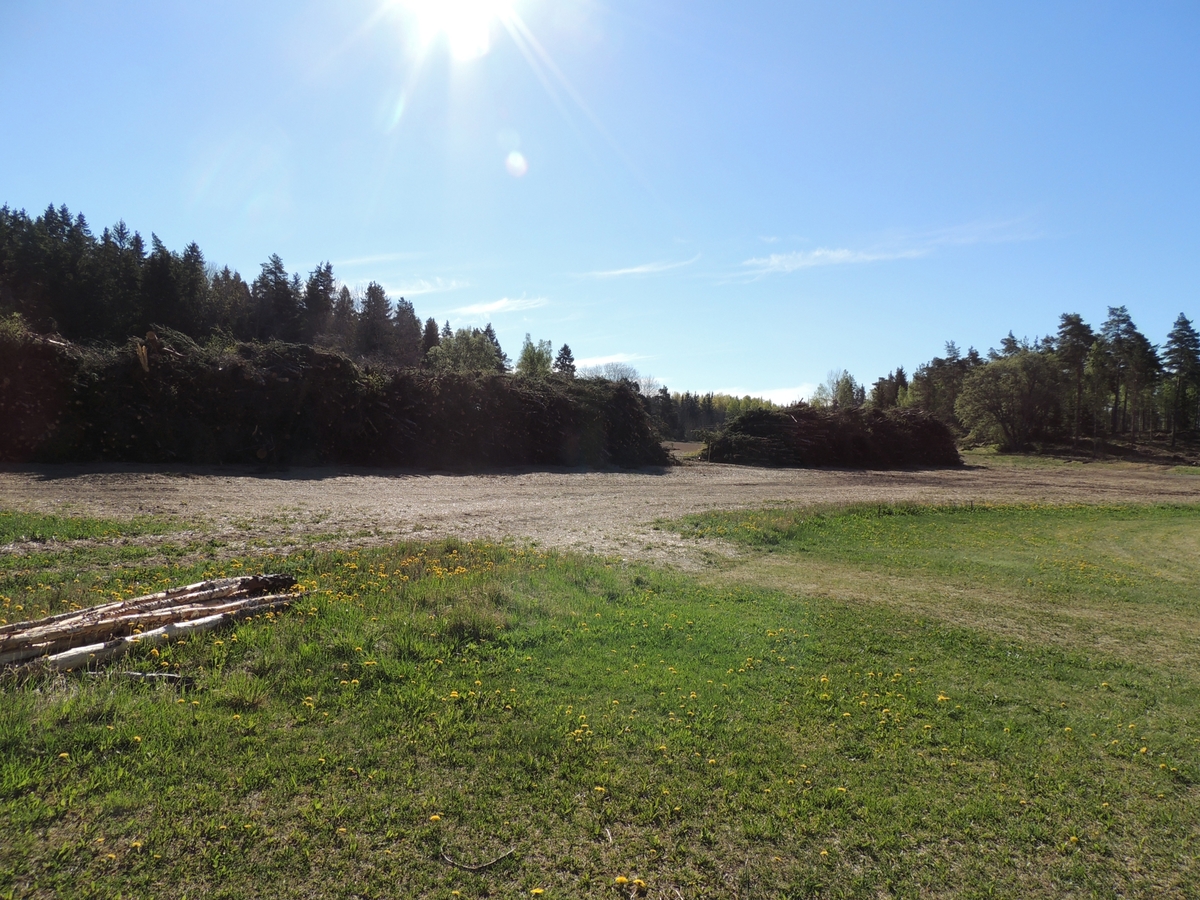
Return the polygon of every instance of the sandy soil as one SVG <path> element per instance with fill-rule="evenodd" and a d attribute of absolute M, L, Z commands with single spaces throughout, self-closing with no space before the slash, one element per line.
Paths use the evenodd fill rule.
<path fill-rule="evenodd" d="M 670 562 L 689 568 L 700 562 L 696 544 L 652 527 L 653 521 L 711 509 L 786 504 L 921 501 L 952 502 L 1004 501 L 1141 503 L 1146 502 L 1200 502 L 1200 478 L 1162 466 L 1127 463 L 1015 463 L 994 459 L 955 470 L 889 472 L 767 469 L 697 463 L 661 470 L 635 472 L 512 471 L 465 475 L 372 470 L 297 469 L 271 473 L 232 469 L 108 466 L 42 466 L 0 470 L 0 508 L 117 517 L 151 514 L 203 522 L 207 531 L 245 541 L 266 535 L 271 546 L 286 548 L 300 540 L 342 543 L 372 542 L 400 537 L 514 538 L 551 547 Z"/>

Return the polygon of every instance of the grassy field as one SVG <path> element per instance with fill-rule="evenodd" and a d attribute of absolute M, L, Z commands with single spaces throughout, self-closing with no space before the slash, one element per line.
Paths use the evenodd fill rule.
<path fill-rule="evenodd" d="M 236 559 L 195 541 L 126 560 L 87 539 L 117 523 L 81 525 L 77 547 L 67 526 L 27 521 L 14 531 L 62 534 L 53 556 L 9 556 L 0 570 L 0 619 L 13 620 L 217 575 L 266 570 L 293 572 L 308 590 L 288 612 L 122 661 L 106 672 L 0 685 L 0 897 L 514 897 L 1188 897 L 1200 890 L 1200 685 L 1195 660 L 1200 512 L 1195 508 L 867 508 L 719 513 L 667 524 L 701 543 L 734 542 L 742 554 L 697 577 L 515 546 L 456 542 Z M 122 678 L 126 670 L 179 672 L 195 679 L 186 689 Z"/>

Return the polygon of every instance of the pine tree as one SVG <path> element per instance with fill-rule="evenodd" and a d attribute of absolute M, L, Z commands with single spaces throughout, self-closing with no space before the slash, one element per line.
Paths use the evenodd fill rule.
<path fill-rule="evenodd" d="M 436 321 L 432 316 L 426 320 L 422 337 L 421 350 L 421 358 L 423 364 L 427 364 L 427 360 L 429 352 L 432 348 L 438 346 L 440 342 L 439 329 Z"/>
<path fill-rule="evenodd" d="M 1061 315 L 1056 342 L 1056 352 L 1060 362 L 1074 387 L 1072 440 L 1074 444 L 1078 441 L 1081 425 L 1084 389 L 1088 356 L 1096 337 L 1092 328 L 1083 321 L 1080 315 L 1073 313 Z"/>
<path fill-rule="evenodd" d="M 494 347 L 497 361 L 496 366 L 497 371 L 503 373 L 509 371 L 510 365 L 510 361 L 507 355 L 503 350 L 493 327 L 489 321 L 484 329 L 482 333 Z"/>
<path fill-rule="evenodd" d="M 327 345 L 347 354 L 352 352 L 357 339 L 358 317 L 353 296 L 349 288 L 343 285 L 339 291 L 332 310 L 329 329 L 323 341 Z"/>
<path fill-rule="evenodd" d="M 303 297 L 304 339 L 309 343 L 315 342 L 317 337 L 329 327 L 337 290 L 332 264 L 325 262 L 317 266 L 310 274 L 306 283 Z"/>
<path fill-rule="evenodd" d="M 576 373 L 576 368 L 574 359 L 570 346 L 564 343 L 558 352 L 553 364 L 553 371 L 567 378 L 574 378 Z"/>
<path fill-rule="evenodd" d="M 1164 368 L 1172 377 L 1173 390 L 1171 400 L 1171 442 L 1173 447 L 1176 437 L 1178 420 L 1183 410 L 1182 400 L 1186 395 L 1187 387 L 1195 385 L 1200 373 L 1200 337 L 1190 320 L 1181 312 L 1176 320 L 1163 349 L 1163 358 Z"/>
<path fill-rule="evenodd" d="M 1132 334 L 1136 331 L 1126 306 L 1108 307 L 1108 317 L 1102 327 L 1101 334 L 1104 339 L 1108 365 L 1109 386 L 1113 396 L 1110 430 L 1113 434 L 1124 430 L 1128 403 L 1127 381 L 1132 349 Z"/>
<path fill-rule="evenodd" d="M 279 255 L 273 254 L 262 266 L 262 271 L 250 288 L 254 302 L 255 336 L 261 340 L 274 339 L 293 342 L 300 340 L 302 328 L 301 298 L 298 289 L 298 279 L 290 278 Z"/>
<path fill-rule="evenodd" d="M 415 367 L 420 364 L 423 358 L 422 345 L 423 335 L 420 321 L 411 302 L 402 297 L 396 303 L 392 315 L 393 343 L 393 362 L 400 367 Z"/>
<path fill-rule="evenodd" d="M 384 359 L 389 357 L 393 349 L 392 321 L 390 314 L 390 302 L 383 287 L 376 282 L 370 282 L 363 297 L 359 318 L 356 348 L 360 355 L 367 358 Z"/>

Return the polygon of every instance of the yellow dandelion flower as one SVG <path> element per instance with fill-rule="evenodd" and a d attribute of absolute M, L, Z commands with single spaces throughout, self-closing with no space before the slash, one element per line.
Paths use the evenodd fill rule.
<path fill-rule="evenodd" d="M 624 876 L 616 876 L 614 883 L 619 886 L 629 883 L 629 879 Z"/>
<path fill-rule="evenodd" d="M 440 821 L 440 815 L 434 814 L 429 817 L 429 822 L 436 823 Z"/>

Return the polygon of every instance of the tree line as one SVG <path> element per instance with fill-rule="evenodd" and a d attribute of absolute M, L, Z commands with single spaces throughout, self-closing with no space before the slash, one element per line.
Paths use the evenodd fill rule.
<path fill-rule="evenodd" d="M 527 377 L 576 377 L 576 364 L 568 344 L 555 353 L 549 342 L 526 337 L 515 362 L 505 353 L 492 326 L 454 329 L 431 318 L 422 322 L 409 300 L 391 298 L 375 280 L 359 291 L 337 280 L 330 262 L 323 262 L 306 275 L 289 273 L 278 255 L 272 255 L 250 282 L 234 269 L 209 265 L 197 243 L 172 252 L 152 233 L 149 243 L 121 222 L 95 235 L 83 215 L 52 205 L 37 217 L 0 206 L 0 313 L 18 313 L 34 330 L 59 333 L 75 342 L 119 344 L 154 327 L 170 328 L 194 339 L 307 344 L 333 350 L 367 365 L 461 372 L 510 372 Z M 1119 435 L 1136 441 L 1152 432 L 1194 436 L 1200 425 L 1200 335 L 1182 312 L 1161 347 L 1150 342 L 1122 306 L 1109 308 L 1107 319 L 1095 329 L 1075 313 L 1062 314 L 1057 333 L 1030 341 L 1009 336 L 986 354 L 947 343 L 945 354 L 917 367 L 911 376 L 900 366 L 867 388 L 846 371 L 833 371 L 808 402 L 819 408 L 918 408 L 941 418 L 962 440 L 1016 449 L 1047 441 L 1096 442 Z M 636 384 L 662 436 L 683 440 L 701 438 L 747 410 L 774 408 L 768 400 L 719 394 L 674 393 L 622 362 L 578 371 L 580 375 Z"/>
<path fill-rule="evenodd" d="M 1043 442 L 1099 443 L 1114 436 L 1135 442 L 1160 433 L 1173 444 L 1181 433 L 1193 439 L 1200 424 L 1200 336 L 1187 316 L 1180 312 L 1163 345 L 1155 345 L 1136 327 L 1126 306 L 1109 307 L 1107 318 L 1096 329 L 1075 312 L 1061 315 L 1057 333 L 1032 340 L 1018 339 L 1011 333 L 985 355 L 972 348 L 962 353 L 953 341 L 946 344 L 945 354 L 917 367 L 910 377 L 901 366 L 879 379 L 867 390 L 845 371 L 833 371 L 812 398 L 813 405 L 834 407 L 873 406 L 878 408 L 913 407 L 935 414 L 968 443 L 994 443 L 1005 449 L 1025 449 Z"/>
<path fill-rule="evenodd" d="M 288 272 L 280 256 L 272 254 L 250 282 L 232 268 L 209 265 L 197 243 L 189 243 L 181 253 L 169 250 L 155 234 L 148 243 L 122 221 L 95 236 L 82 213 L 73 215 L 66 206 L 50 206 L 37 218 L 0 206 L 0 312 L 17 313 L 35 330 L 57 332 L 75 342 L 120 344 L 155 327 L 165 327 L 201 341 L 214 336 L 239 341 L 302 343 L 333 350 L 368 364 L 465 372 L 515 372 L 522 376 L 575 375 L 574 356 L 566 344 L 554 356 L 548 342 L 534 342 L 527 336 L 515 365 L 503 349 L 492 326 L 453 329 L 430 318 L 422 323 L 410 301 L 390 298 L 382 285 L 374 281 L 357 291 L 336 279 L 331 262 L 322 262 L 306 276 Z"/>

